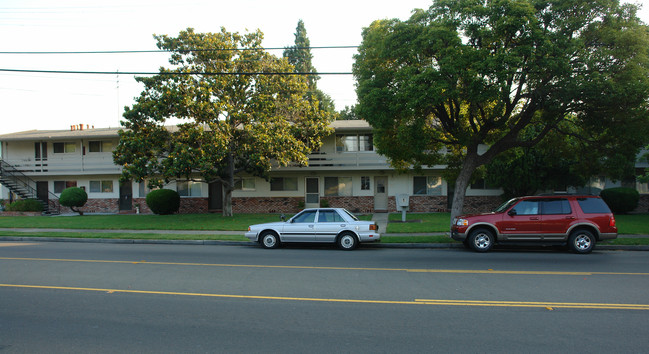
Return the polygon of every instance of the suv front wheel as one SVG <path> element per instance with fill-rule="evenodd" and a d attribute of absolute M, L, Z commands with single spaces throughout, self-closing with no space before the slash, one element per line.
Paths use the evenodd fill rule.
<path fill-rule="evenodd" d="M 584 229 L 580 229 L 573 232 L 570 236 L 568 241 L 568 245 L 571 250 L 576 253 L 583 254 L 590 253 L 594 248 L 596 243 L 596 239 L 592 232 Z"/>
<path fill-rule="evenodd" d="M 486 252 L 490 250 L 493 246 L 495 242 L 495 237 L 493 233 L 486 229 L 481 228 L 474 230 L 470 233 L 468 242 L 470 247 L 477 252 Z"/>

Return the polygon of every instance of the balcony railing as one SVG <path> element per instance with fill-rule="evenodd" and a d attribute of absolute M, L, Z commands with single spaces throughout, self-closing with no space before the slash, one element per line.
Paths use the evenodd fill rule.
<path fill-rule="evenodd" d="M 102 174 L 106 173 L 117 174 L 121 173 L 121 167 L 114 164 L 110 154 L 103 154 L 96 156 L 84 156 L 82 159 L 77 156 L 73 157 L 50 157 L 46 159 L 36 159 L 30 158 L 22 159 L 6 160 L 6 162 L 14 166 L 19 171 L 28 175 L 38 175 L 87 174 L 91 174 L 95 173 Z"/>

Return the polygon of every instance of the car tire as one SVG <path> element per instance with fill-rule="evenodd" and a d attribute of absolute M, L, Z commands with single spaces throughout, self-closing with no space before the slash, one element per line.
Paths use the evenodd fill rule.
<path fill-rule="evenodd" d="M 477 252 L 486 252 L 490 250 L 493 246 L 495 242 L 495 238 L 494 234 L 489 229 L 480 228 L 472 231 L 469 236 L 469 244 L 470 248 Z"/>
<path fill-rule="evenodd" d="M 358 240 L 354 234 L 349 232 L 346 232 L 342 234 L 337 238 L 337 244 L 340 249 L 345 250 L 352 250 L 358 247 L 359 240 L 358 242 Z"/>
<path fill-rule="evenodd" d="M 278 248 L 280 244 L 280 241 L 278 235 L 274 232 L 270 231 L 266 231 L 261 234 L 259 238 L 259 242 L 262 246 L 263 248 L 270 249 Z"/>
<path fill-rule="evenodd" d="M 596 243 L 596 239 L 592 232 L 584 229 L 580 229 L 571 233 L 568 242 L 568 246 L 573 253 L 583 254 L 591 253 L 594 248 Z"/>

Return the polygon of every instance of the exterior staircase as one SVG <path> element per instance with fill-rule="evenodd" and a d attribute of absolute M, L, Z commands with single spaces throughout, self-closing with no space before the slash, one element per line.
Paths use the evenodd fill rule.
<path fill-rule="evenodd" d="M 38 193 L 36 188 L 37 183 L 10 164 L 0 159 L 0 183 L 22 199 L 34 199 L 40 201 L 43 206 L 43 214 L 51 215 L 60 213 L 60 208 L 58 203 L 53 203 L 57 207 L 53 207 L 48 201 L 38 198 Z M 58 197 L 52 193 L 48 191 L 48 200 L 58 200 Z"/>

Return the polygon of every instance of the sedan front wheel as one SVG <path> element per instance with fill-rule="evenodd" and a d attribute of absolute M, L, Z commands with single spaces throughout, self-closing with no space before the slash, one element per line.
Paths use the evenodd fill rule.
<path fill-rule="evenodd" d="M 271 249 L 279 247 L 280 241 L 279 242 L 279 237 L 274 232 L 270 231 L 266 231 L 260 235 L 260 243 L 264 248 Z"/>

